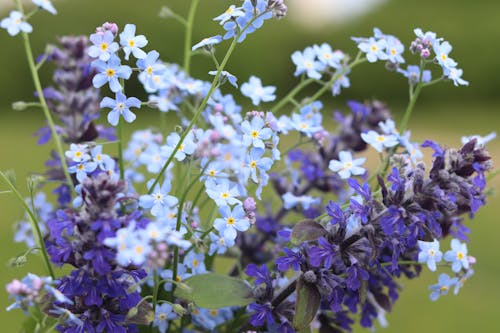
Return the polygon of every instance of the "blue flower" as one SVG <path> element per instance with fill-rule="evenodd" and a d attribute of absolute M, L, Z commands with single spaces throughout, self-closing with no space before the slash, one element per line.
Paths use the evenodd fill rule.
<path fill-rule="evenodd" d="M 296 51 L 291 56 L 293 62 L 296 66 L 295 76 L 299 76 L 303 73 L 307 73 L 307 77 L 315 79 L 320 79 L 322 75 L 321 72 L 325 69 L 325 65 L 315 59 L 317 54 L 312 47 L 308 47 L 302 51 L 304 52 Z"/>
<path fill-rule="evenodd" d="M 214 36 L 205 38 L 198 43 L 196 44 L 192 47 L 192 51 L 194 51 L 202 47 L 212 45 L 218 44 L 222 42 L 222 36 L 218 35 Z"/>
<path fill-rule="evenodd" d="M 339 160 L 331 160 L 329 163 L 329 169 L 334 172 L 337 172 L 342 179 L 346 179 L 354 175 L 356 176 L 364 174 L 366 170 L 360 166 L 365 162 L 366 158 L 359 158 L 353 160 L 352 154 L 348 151 L 340 151 L 339 154 Z"/>
<path fill-rule="evenodd" d="M 457 284 L 458 280 L 458 278 L 451 278 L 446 274 L 442 273 L 439 277 L 438 283 L 435 285 L 429 286 L 429 289 L 432 291 L 430 295 L 430 299 L 433 301 L 437 300 L 441 295 L 445 295 L 449 292 L 450 288 Z"/>
<path fill-rule="evenodd" d="M 237 205 L 232 209 L 228 206 L 224 206 L 220 207 L 219 211 L 222 216 L 222 218 L 215 219 L 214 224 L 214 228 L 222 235 L 226 238 L 235 240 L 237 234 L 236 230 L 243 232 L 247 230 L 250 226 L 249 220 L 246 217 L 243 207 L 241 205 Z"/>
<path fill-rule="evenodd" d="M 245 13 L 242 9 L 244 8 L 240 7 L 236 7 L 235 5 L 231 5 L 224 13 L 218 16 L 213 19 L 215 21 L 219 21 L 220 25 L 224 25 L 227 22 L 235 18 L 240 17 L 245 15 Z"/>
<path fill-rule="evenodd" d="M 419 83 L 420 77 L 420 70 L 419 66 L 413 65 L 408 65 L 407 69 L 405 70 L 398 68 L 397 71 L 402 74 L 407 78 L 408 78 L 409 83 L 413 85 Z M 421 82 L 424 83 L 430 82 L 432 78 L 431 75 L 431 71 L 429 70 L 424 70 L 422 74 L 422 77 Z"/>
<path fill-rule="evenodd" d="M 241 124 L 241 128 L 243 132 L 243 144 L 248 147 L 248 146 L 252 145 L 255 147 L 265 149 L 265 145 L 263 140 L 268 140 L 272 135 L 272 130 L 266 126 L 264 119 L 260 117 L 254 117 L 250 122 L 246 120 Z"/>
<path fill-rule="evenodd" d="M 303 209 L 307 210 L 308 209 L 313 205 L 319 204 L 320 200 L 320 198 L 315 198 L 306 195 L 298 196 L 293 195 L 291 192 L 288 192 L 284 194 L 283 193 L 282 197 L 284 204 L 284 208 L 289 209 L 291 209 L 300 204 L 303 208 Z"/>
<path fill-rule="evenodd" d="M 317 46 L 319 45 L 314 45 L 314 49 L 319 61 L 323 64 L 330 67 L 338 69 L 341 65 L 341 61 L 345 58 L 343 52 L 339 51 L 333 51 L 330 45 L 326 43 L 321 44 L 323 45 Z"/>
<path fill-rule="evenodd" d="M 254 312 L 250 318 L 250 322 L 254 327 L 258 327 L 263 326 L 266 322 L 270 325 L 274 324 L 274 320 L 273 317 L 271 304 L 269 303 L 263 304 L 253 303 L 248 306 L 248 310 L 253 310 Z"/>
<path fill-rule="evenodd" d="M 405 62 L 404 57 L 403 59 L 402 54 L 404 51 L 404 45 L 396 38 L 391 36 L 387 36 L 386 41 L 387 41 L 386 48 L 386 52 L 388 57 L 388 61 L 399 64 Z"/>
<path fill-rule="evenodd" d="M 223 180 L 219 183 L 212 181 L 207 181 L 205 184 L 206 188 L 206 192 L 210 198 L 212 198 L 218 207 L 237 204 L 241 204 L 241 201 L 237 199 L 240 194 L 236 186 L 227 180 Z"/>
<path fill-rule="evenodd" d="M 372 130 L 371 130 L 366 133 L 361 133 L 361 137 L 365 142 L 369 144 L 379 152 L 381 153 L 384 148 L 394 147 L 394 146 L 398 145 L 399 141 L 395 135 L 382 135 Z"/>
<path fill-rule="evenodd" d="M 428 267 L 431 271 L 436 271 L 436 263 L 441 261 L 442 257 L 442 253 L 439 249 L 439 245 L 440 245 L 438 240 L 434 239 L 433 242 L 418 241 L 418 243 L 420 250 L 418 254 L 418 263 L 426 263 Z"/>
<path fill-rule="evenodd" d="M 158 329 L 161 333 L 165 333 L 167 330 L 169 325 L 169 321 L 177 318 L 177 316 L 175 312 L 173 312 L 173 308 L 171 304 L 167 303 L 165 303 L 157 305 L 155 312 L 155 317 L 153 322 L 153 326 L 158 328 Z"/>
<path fill-rule="evenodd" d="M 463 74 L 463 70 L 452 67 L 453 68 L 445 68 L 443 73 L 445 77 L 453 81 L 454 85 L 457 86 L 461 85 L 468 86 L 469 82 L 461 78 L 462 74 Z"/>
<path fill-rule="evenodd" d="M 157 91 L 161 83 L 160 77 L 166 70 L 166 66 L 158 60 L 159 58 L 159 53 L 153 50 L 144 55 L 145 56 L 137 61 L 137 67 L 142 70 L 138 77 L 141 82 L 144 86 L 146 91 L 151 93 Z"/>
<path fill-rule="evenodd" d="M 285 256 L 276 259 L 276 263 L 278 270 L 283 272 L 287 271 L 291 266 L 295 272 L 296 271 L 300 270 L 300 265 L 303 260 L 304 260 L 302 255 L 300 251 L 296 252 L 287 248 L 283 248 L 283 252 L 285 253 Z"/>
<path fill-rule="evenodd" d="M 28 33 L 32 32 L 32 26 L 28 23 L 23 20 L 24 18 L 22 13 L 18 11 L 11 11 L 9 17 L 3 19 L 0 23 L 0 27 L 6 29 L 10 36 L 15 36 L 21 31 Z"/>
<path fill-rule="evenodd" d="M 332 86 L 332 95 L 335 96 L 340 94 L 342 88 L 349 88 L 350 86 L 350 80 L 347 76 L 350 72 L 350 70 L 345 68 L 340 67 L 335 73 L 335 74 L 343 72 L 343 74 L 339 76 L 339 77 L 334 83 Z"/>
<path fill-rule="evenodd" d="M 55 9 L 50 0 L 32 0 L 32 2 L 36 5 L 52 14 L 56 15 L 57 13 L 56 9 Z"/>
<path fill-rule="evenodd" d="M 169 209 L 177 205 L 178 200 L 175 196 L 168 195 L 171 189 L 171 185 L 168 179 L 163 182 L 162 186 L 157 185 L 151 194 L 141 195 L 139 199 L 139 205 L 144 208 L 148 209 L 151 208 L 151 214 L 156 217 L 162 217 L 167 215 Z M 148 181 L 148 187 L 152 185 L 152 181 Z"/>
<path fill-rule="evenodd" d="M 324 268 L 328 269 L 332 266 L 334 257 L 339 253 L 339 249 L 337 245 L 329 243 L 324 237 L 318 239 L 318 246 L 314 246 L 310 248 L 308 252 L 309 258 L 311 265 L 315 267 L 319 267 L 323 264 Z"/>
<path fill-rule="evenodd" d="M 179 148 L 175 154 L 175 158 L 179 161 L 183 161 L 188 155 L 192 155 L 195 151 L 197 146 L 194 141 L 194 137 L 191 131 L 186 136 L 183 141 L 180 145 Z M 172 132 L 167 138 L 167 145 L 162 147 L 162 154 L 165 156 L 170 156 L 179 142 L 180 140 L 180 136 L 177 132 Z"/>
<path fill-rule="evenodd" d="M 107 63 L 101 60 L 96 60 L 90 65 L 97 69 L 98 73 L 94 76 L 92 81 L 95 88 L 99 88 L 108 82 L 111 90 L 116 93 L 122 89 L 118 79 L 122 78 L 126 80 L 129 79 L 132 73 L 132 69 L 128 66 L 120 64 L 120 59 L 113 54 Z"/>
<path fill-rule="evenodd" d="M 255 277 L 256 279 L 254 283 L 257 285 L 264 283 L 269 285 L 272 284 L 272 279 L 268 269 L 266 265 L 264 264 L 260 266 L 260 267 L 254 264 L 250 264 L 246 267 L 245 272 L 245 274 L 250 277 Z"/>
<path fill-rule="evenodd" d="M 119 45 L 114 41 L 114 35 L 108 30 L 103 33 L 95 33 L 90 36 L 90 40 L 93 44 L 88 49 L 88 55 L 94 58 L 98 58 L 103 61 L 107 62 L 114 53 L 119 49 Z"/>
<path fill-rule="evenodd" d="M 253 147 L 248 154 L 245 159 L 245 167 L 243 170 L 244 175 L 244 179 L 248 179 L 249 176 L 255 183 L 259 183 L 259 179 L 257 175 L 257 171 L 259 170 L 261 174 L 262 179 L 262 173 L 264 173 L 270 169 L 273 163 L 273 159 L 266 157 L 262 157 L 266 151 L 261 148 Z"/>
<path fill-rule="evenodd" d="M 449 52 L 451 52 L 452 48 L 452 46 L 448 43 L 450 42 L 445 41 L 441 43 L 437 41 L 433 44 L 433 48 L 436 55 L 435 59 L 436 59 L 438 63 L 443 69 L 443 70 L 452 68 L 456 66 L 457 62 L 453 60 L 453 59 L 449 57 Z"/>
<path fill-rule="evenodd" d="M 366 53 L 366 57 L 368 61 L 372 63 L 378 60 L 386 60 L 389 58 L 386 52 L 387 46 L 387 41 L 384 39 L 377 40 L 371 36 L 369 39 L 358 44 L 358 48 L 363 52 Z"/>
<path fill-rule="evenodd" d="M 142 59 L 146 57 L 146 53 L 140 49 L 148 44 L 148 42 L 144 35 L 135 36 L 136 28 L 135 24 L 126 24 L 123 30 L 123 32 L 119 35 L 120 39 L 120 45 L 122 46 L 125 53 L 125 59 L 128 60 L 131 52 L 136 59 Z"/>
<path fill-rule="evenodd" d="M 127 98 L 125 95 L 117 91 L 115 100 L 108 97 L 104 97 L 100 104 L 100 108 L 110 108 L 113 110 L 108 113 L 107 119 L 110 124 L 114 126 L 118 125 L 121 114 L 125 121 L 129 123 L 133 122 L 136 118 L 136 115 L 132 112 L 130 110 L 131 107 L 140 108 L 141 104 L 140 100 L 134 97 Z"/>
<path fill-rule="evenodd" d="M 88 145 L 84 144 L 70 144 L 70 150 L 65 152 L 65 156 L 70 159 L 74 162 L 80 162 L 85 161 L 90 159 L 90 155 L 88 153 Z"/>
<path fill-rule="evenodd" d="M 206 269 L 204 261 L 205 259 L 205 254 L 203 253 L 197 253 L 194 251 L 190 251 L 186 256 L 183 261 L 184 265 L 188 268 L 190 268 L 193 274 L 201 274 L 206 272 Z"/>
<path fill-rule="evenodd" d="M 236 88 L 238 88 L 237 80 L 236 76 L 235 76 L 230 73 L 226 71 L 221 71 L 220 79 L 222 82 L 229 81 L 230 84 Z M 215 76 L 217 73 L 217 71 L 211 71 L 207 74 Z"/>
<path fill-rule="evenodd" d="M 220 254 L 224 254 L 227 250 L 230 247 L 234 246 L 235 242 L 234 238 L 225 237 L 225 235 L 219 236 L 212 232 L 209 235 L 211 241 L 208 253 L 211 256 L 215 254 L 215 253 Z"/>
<path fill-rule="evenodd" d="M 254 76 L 251 76 L 248 82 L 242 84 L 241 91 L 243 95 L 251 99 L 253 104 L 257 106 L 262 102 L 268 102 L 273 101 L 276 97 L 274 94 L 276 90 L 276 87 L 270 86 L 263 87 L 260 79 Z"/>
<path fill-rule="evenodd" d="M 467 269 L 469 268 L 469 263 L 467 253 L 467 244 L 463 243 L 456 239 L 452 239 L 451 244 L 451 250 L 447 251 L 444 256 L 444 259 L 452 264 L 452 269 L 455 273 L 459 272 L 462 268 Z"/>

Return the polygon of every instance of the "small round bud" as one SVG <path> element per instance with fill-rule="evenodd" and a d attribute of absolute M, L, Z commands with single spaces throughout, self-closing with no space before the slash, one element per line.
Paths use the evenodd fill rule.
<path fill-rule="evenodd" d="M 431 53 L 429 49 L 427 48 L 425 48 L 421 50 L 420 55 L 422 58 L 426 59 L 430 57 Z"/>
<path fill-rule="evenodd" d="M 250 212 L 254 212 L 256 209 L 256 202 L 253 197 L 248 197 L 244 200 L 243 205 L 243 207 L 245 211 L 245 212 L 249 213 Z"/>
<path fill-rule="evenodd" d="M 303 278 L 305 282 L 310 283 L 315 283 L 317 281 L 317 277 L 314 271 L 310 270 L 303 274 Z"/>

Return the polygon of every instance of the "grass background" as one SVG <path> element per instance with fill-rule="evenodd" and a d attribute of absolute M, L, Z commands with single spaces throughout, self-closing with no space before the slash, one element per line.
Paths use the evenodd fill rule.
<path fill-rule="evenodd" d="M 238 48 L 227 69 L 244 82 L 252 74 L 260 76 L 264 83 L 279 86 L 278 94 L 282 95 L 297 82 L 292 76 L 291 52 L 311 44 L 327 41 L 336 47 L 352 53 L 356 52 L 348 36 L 368 36 L 373 26 L 377 26 L 385 32 L 397 35 L 407 46 L 412 37 L 412 28 L 417 27 L 436 31 L 456 46 L 452 54 L 464 70 L 464 77 L 472 82 L 470 88 L 456 88 L 449 84 L 442 84 L 424 91 L 411 121 L 412 135 L 415 140 L 434 139 L 451 147 L 458 147 L 461 135 L 485 134 L 492 130 L 500 131 L 500 66 L 499 47 L 495 44 L 500 38 L 500 2 L 493 0 L 469 1 L 465 0 L 417 1 L 411 0 L 401 1 L 393 0 L 386 3 L 364 18 L 343 26 L 328 25 L 319 30 L 309 31 L 286 19 L 280 22 L 270 22 Z M 500 252 L 497 247 L 500 228 L 498 221 L 500 199 L 494 195 L 473 221 L 468 224 L 472 230 L 469 253 L 477 258 L 476 273 L 457 296 L 449 295 L 434 303 L 429 300 L 427 286 L 436 282 L 438 274 L 424 273 L 421 279 L 413 281 L 401 280 L 405 290 L 388 318 L 390 325 L 384 332 L 487 332 L 499 332 L 500 296 Z M 180 13 L 185 13 L 189 1 L 181 0 L 136 2 L 131 0 L 109 0 L 105 2 L 90 0 L 86 1 L 62 1 L 57 4 L 59 15 L 39 14 L 34 17 L 32 23 L 35 29 L 32 36 L 35 53 L 42 52 L 45 43 L 54 41 L 54 36 L 70 34 L 87 34 L 104 21 L 115 21 L 122 25 L 128 22 L 137 23 L 139 32 L 148 36 L 150 49 L 158 49 L 164 60 L 178 62 L 182 57 L 182 28 L 175 22 L 161 19 L 156 16 L 161 5 L 167 4 Z M 32 85 L 25 60 L 20 38 L 11 38 L 2 30 L 0 36 L 1 49 L 0 62 L 4 66 L 0 79 L 0 170 L 15 169 L 20 189 L 25 192 L 24 180 L 28 174 L 44 171 L 43 165 L 51 146 L 38 147 L 32 134 L 45 122 L 38 111 L 13 112 L 8 105 L 15 100 L 32 100 Z M 362 99 L 374 97 L 388 102 L 398 119 L 405 105 L 407 86 L 403 79 L 385 71 L 381 64 L 359 68 L 351 76 L 353 87 L 335 99 L 326 98 L 325 117 L 335 108 L 345 109 L 345 101 L 352 98 Z M 0 198 L 1 217 L 0 226 L 0 268 L 0 286 L 15 278 L 20 278 L 28 271 L 43 274 L 40 258 L 33 256 L 25 267 L 12 270 L 5 265 L 10 258 L 24 251 L 24 246 L 12 242 L 12 223 L 23 216 L 21 207 L 12 196 L 3 194 Z M 220 32 L 218 26 L 209 19 L 226 8 L 228 0 L 203 0 L 197 25 L 194 30 L 194 42 Z M 5 332 L 16 332 L 23 317 L 19 310 L 7 314 L 3 309 L 10 303 L 4 291 L 0 297 L 0 321 Z M 193 59 L 193 75 L 205 79 L 212 66 L 207 59 L 198 56 Z M 138 129 L 157 123 L 157 115 L 140 112 L 133 128 Z M 496 141 L 488 146 L 495 160 L 500 154 L 500 143 Z M 49 82 L 51 70 L 47 68 L 41 72 L 44 83 Z M 497 177 L 490 185 L 499 189 L 500 181 Z M 126 126 L 129 134 L 132 126 Z"/>

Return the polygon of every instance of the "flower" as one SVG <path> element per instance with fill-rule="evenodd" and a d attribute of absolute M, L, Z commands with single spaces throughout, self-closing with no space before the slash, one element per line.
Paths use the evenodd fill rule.
<path fill-rule="evenodd" d="M 205 38 L 198 43 L 193 46 L 191 50 L 194 51 L 200 48 L 205 46 L 209 46 L 221 43 L 223 39 L 222 40 L 222 36 L 218 35 L 214 36 Z"/>
<path fill-rule="evenodd" d="M 454 85 L 457 86 L 461 85 L 468 86 L 469 82 L 461 78 L 463 71 L 464 70 L 452 67 L 450 68 L 445 68 L 444 71 L 444 76 L 453 81 Z"/>
<path fill-rule="evenodd" d="M 158 327 L 158 329 L 161 333 L 165 333 L 167 330 L 169 325 L 169 321 L 175 319 L 177 316 L 175 312 L 173 312 L 173 306 L 168 303 L 158 304 L 155 311 L 155 315 L 154 319 L 153 324 L 154 327 Z"/>
<path fill-rule="evenodd" d="M 361 133 L 361 137 L 365 142 L 369 144 L 379 152 L 381 153 L 384 147 L 386 148 L 391 147 L 398 145 L 399 141 L 395 135 L 382 135 L 372 130 L 371 130 L 366 133 Z"/>
<path fill-rule="evenodd" d="M 268 140 L 272 134 L 272 130 L 266 126 L 264 119 L 260 117 L 254 117 L 250 122 L 246 120 L 241 124 L 241 128 L 243 132 L 243 145 L 247 146 L 247 147 L 252 145 L 255 147 L 265 149 L 265 145 L 263 140 Z"/>
<path fill-rule="evenodd" d="M 463 243 L 456 239 L 452 239 L 451 244 L 452 249 L 446 252 L 444 256 L 444 259 L 452 264 L 452 268 L 453 272 L 458 273 L 462 268 L 469 269 L 469 263 L 467 255 L 467 244 Z"/>
<path fill-rule="evenodd" d="M 447 41 L 441 42 L 437 41 L 433 44 L 433 48 L 436 55 L 435 59 L 436 59 L 438 63 L 443 69 L 444 70 L 452 68 L 456 66 L 457 62 L 453 60 L 453 59 L 449 57 L 449 52 L 451 52 L 452 48 L 452 46 Z"/>
<path fill-rule="evenodd" d="M 140 35 L 136 36 L 135 34 L 136 30 L 136 26 L 133 24 L 126 24 L 124 28 L 122 33 L 119 35 L 120 39 L 120 45 L 122 46 L 125 53 L 125 59 L 128 60 L 131 53 L 138 59 L 142 59 L 146 57 L 146 54 L 141 48 L 147 45 L 148 42 L 144 35 Z"/>
<path fill-rule="evenodd" d="M 139 199 L 139 205 L 144 208 L 148 209 L 151 208 L 151 214 L 156 217 L 163 217 L 167 215 L 169 209 L 177 205 L 178 200 L 175 196 L 168 195 L 171 189 L 171 185 L 170 180 L 166 179 L 161 186 L 157 185 L 155 187 L 151 194 L 141 195 Z M 148 182 L 148 188 L 152 185 L 153 181 L 152 180 Z"/>
<path fill-rule="evenodd" d="M 308 47 L 302 51 L 304 52 L 296 51 L 291 56 L 293 62 L 296 66 L 295 76 L 299 76 L 303 73 L 306 73 L 308 77 L 319 80 L 322 76 L 321 72 L 325 69 L 325 65 L 320 62 L 316 61 L 316 57 L 317 53 L 315 51 L 312 47 Z"/>
<path fill-rule="evenodd" d="M 458 280 L 458 278 L 451 278 L 446 274 L 444 273 L 439 276 L 438 284 L 434 285 L 428 287 L 432 291 L 430 295 L 430 299 L 433 301 L 437 300 L 441 295 L 446 295 L 450 289 L 452 287 L 457 284 Z"/>
<path fill-rule="evenodd" d="M 98 58 L 103 61 L 107 62 L 114 53 L 119 49 L 118 43 L 114 42 L 114 35 L 108 30 L 103 33 L 95 33 L 90 36 L 90 41 L 94 44 L 88 48 L 88 55 L 94 58 Z"/>
<path fill-rule="evenodd" d="M 133 122 L 136 118 L 136 115 L 132 112 L 130 110 L 131 107 L 140 108 L 141 104 L 140 100 L 134 97 L 127 98 L 123 93 L 117 92 L 114 100 L 108 97 L 104 97 L 100 104 L 100 108 L 110 108 L 113 110 L 108 113 L 107 119 L 110 124 L 114 126 L 118 125 L 121 114 L 125 121 L 129 123 Z"/>
<path fill-rule="evenodd" d="M 247 218 L 243 208 L 241 205 L 237 205 L 232 209 L 228 206 L 223 206 L 218 209 L 223 218 L 216 218 L 214 222 L 214 227 L 220 234 L 224 235 L 224 238 L 235 239 L 237 234 L 236 230 L 241 231 L 246 231 L 251 226 Z"/>
<path fill-rule="evenodd" d="M 99 88 L 103 86 L 104 84 L 109 83 L 111 91 L 116 92 L 120 91 L 122 87 L 118 79 L 121 78 L 126 80 L 129 79 L 132 73 L 132 69 L 128 66 L 124 65 L 121 65 L 120 60 L 116 55 L 112 55 L 107 63 L 101 60 L 96 60 L 92 63 L 92 67 L 96 68 L 99 73 L 94 76 L 92 80 L 94 87 Z"/>
<path fill-rule="evenodd" d="M 260 79 L 254 76 L 251 76 L 248 82 L 242 84 L 241 91 L 243 95 L 251 99 L 253 104 L 257 106 L 262 102 L 268 102 L 272 101 L 277 97 L 273 94 L 276 90 L 276 87 L 270 86 L 263 87 Z"/>
<path fill-rule="evenodd" d="M 407 78 L 408 78 L 409 83 L 413 85 L 419 83 L 420 79 L 420 67 L 415 65 L 408 65 L 407 69 L 405 70 L 398 68 L 397 71 Z M 432 78 L 431 75 L 431 71 L 429 70 L 424 70 L 422 74 L 421 82 L 424 83 L 430 82 Z"/>
<path fill-rule="evenodd" d="M 144 86 L 146 91 L 151 93 L 157 91 L 161 85 L 161 81 L 160 76 L 167 70 L 166 66 L 159 60 L 159 53 L 153 50 L 144 55 L 145 56 L 137 61 L 137 67 L 142 70 L 138 77 L 141 82 Z"/>
<path fill-rule="evenodd" d="M 6 29 L 10 36 L 15 36 L 21 31 L 28 33 L 32 32 L 32 26 L 28 23 L 23 20 L 23 14 L 18 11 L 11 11 L 9 17 L 5 18 L 0 21 L 0 27 Z"/>
<path fill-rule="evenodd" d="M 36 5 L 52 14 L 56 15 L 57 13 L 56 9 L 55 9 L 50 0 L 32 0 L 32 2 Z"/>
<path fill-rule="evenodd" d="M 436 262 L 441 261 L 442 257 L 442 253 L 439 249 L 439 242 L 436 238 L 432 242 L 418 241 L 418 244 L 421 251 L 418 254 L 418 263 L 426 263 L 428 267 L 431 271 L 436 271 Z"/>
<path fill-rule="evenodd" d="M 234 75 L 226 71 L 221 71 L 220 78 L 219 80 L 223 82 L 227 81 L 225 80 L 229 81 L 230 84 L 236 88 L 238 88 L 237 79 Z M 217 75 L 217 71 L 209 71 L 208 74 L 211 75 L 215 76 Z"/>
<path fill-rule="evenodd" d="M 378 60 L 386 60 L 389 58 L 386 52 L 387 45 L 387 41 L 384 39 L 377 40 L 371 36 L 368 40 L 360 42 L 357 47 L 363 52 L 366 53 L 366 57 L 368 61 L 372 63 Z"/>
<path fill-rule="evenodd" d="M 205 182 L 206 192 L 210 198 L 212 198 L 219 207 L 227 205 L 241 204 L 241 201 L 235 197 L 241 196 L 236 186 L 227 180 L 223 179 L 220 183 L 213 181 L 209 181 Z"/>
<path fill-rule="evenodd" d="M 245 13 L 242 9 L 244 8 L 240 7 L 236 7 L 235 5 L 231 5 L 224 13 L 218 16 L 213 19 L 215 21 L 219 21 L 220 25 L 224 25 L 227 22 L 235 18 L 240 17 L 245 15 Z"/>
<path fill-rule="evenodd" d="M 346 179 L 354 175 L 358 176 L 364 174 L 366 170 L 360 166 L 365 162 L 366 158 L 359 158 L 353 160 L 352 155 L 349 151 L 341 151 L 339 154 L 339 160 L 331 160 L 329 163 L 329 169 L 334 172 L 337 172 L 342 179 Z"/>

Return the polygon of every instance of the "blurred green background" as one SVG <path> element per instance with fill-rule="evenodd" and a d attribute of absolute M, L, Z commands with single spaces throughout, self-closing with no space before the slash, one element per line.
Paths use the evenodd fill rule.
<path fill-rule="evenodd" d="M 470 81 L 470 88 L 456 88 L 450 83 L 443 83 L 424 91 L 411 121 L 412 135 L 415 140 L 434 139 L 451 147 L 459 146 L 461 135 L 482 134 L 500 130 L 500 46 L 500 2 L 496 0 L 407 0 L 403 1 L 389 0 L 362 17 L 340 25 L 333 21 L 313 29 L 306 28 L 292 19 L 293 14 L 281 21 L 268 21 L 262 30 L 252 35 L 238 47 L 226 69 L 245 82 L 251 74 L 261 77 L 265 85 L 278 85 L 278 95 L 282 96 L 298 81 L 294 78 L 290 54 L 294 51 L 315 43 L 328 42 L 334 47 L 353 54 L 357 51 L 349 36 L 370 36 L 373 27 L 379 27 L 383 32 L 396 35 L 407 46 L 414 37 L 412 31 L 416 27 L 435 31 L 454 45 L 452 56 L 464 70 L 464 78 Z M 477 258 L 476 273 L 457 296 L 449 295 L 434 303 L 429 300 L 427 286 L 437 281 L 437 274 L 424 273 L 422 278 L 415 281 L 400 280 L 404 290 L 399 301 L 388 316 L 389 328 L 380 330 L 386 332 L 500 332 L 500 251 L 496 247 L 500 233 L 498 220 L 500 200 L 493 194 L 489 203 L 469 225 L 472 230 L 469 253 Z M 149 41 L 148 49 L 157 49 L 165 61 L 180 62 L 182 58 L 183 27 L 175 21 L 158 18 L 158 11 L 163 4 L 182 15 L 186 14 L 190 0 L 136 1 L 129 0 L 85 1 L 55 1 L 59 16 L 39 12 L 31 21 L 35 31 L 31 34 L 34 53 L 41 54 L 46 43 L 54 43 L 55 37 L 71 34 L 88 34 L 105 21 L 113 21 L 122 26 L 126 23 L 136 23 L 139 33 L 146 35 Z M 44 123 L 43 116 L 37 111 L 13 111 L 9 106 L 16 100 L 31 101 L 33 88 L 19 36 L 11 38 L 3 29 L 0 33 L 0 64 L 4 65 L 0 79 L 0 170 L 15 169 L 21 190 L 25 189 L 24 180 L 29 174 L 43 171 L 50 145 L 38 147 L 32 134 Z M 401 76 L 387 72 L 381 63 L 357 68 L 350 77 L 352 86 L 334 99 L 330 97 L 323 99 L 327 106 L 325 113 L 329 115 L 334 108 L 344 109 L 346 100 L 376 98 L 387 102 L 398 120 L 407 100 L 407 83 Z M 44 274 L 39 258 L 32 256 L 28 265 L 19 269 L 7 268 L 8 259 L 25 251 L 22 244 L 13 244 L 13 222 L 23 217 L 22 209 L 12 196 L 1 194 L 0 201 L 2 217 L 0 225 L 0 265 L 1 269 L 0 286 L 29 272 Z M 194 43 L 205 37 L 221 33 L 220 27 L 211 19 L 226 9 L 230 0 L 202 0 L 193 34 Z M 0 298 L 0 320 L 4 332 L 16 332 L 23 317 L 19 310 L 7 313 L 3 310 L 9 303 L 5 291 Z M 193 76 L 205 79 L 213 66 L 210 60 L 197 55 L 193 60 Z M 157 114 L 139 114 L 134 129 L 150 126 L 157 121 Z M 498 160 L 500 145 L 497 140 L 488 145 L 493 157 Z M 51 68 L 45 68 L 40 72 L 45 86 L 49 84 Z M 489 186 L 499 188 L 500 180 L 498 176 Z M 1 17 L 8 15 L 6 6 L 0 9 Z M 413 58 L 405 51 L 405 57 L 409 62 Z M 225 49 L 222 45 L 219 54 Z"/>

